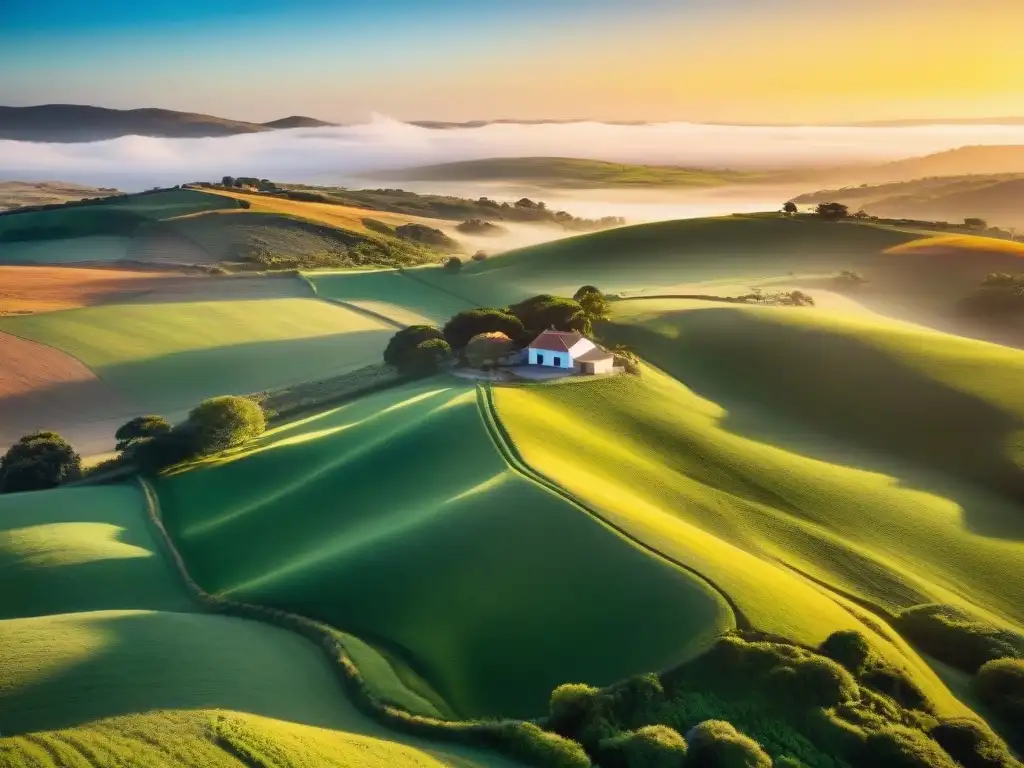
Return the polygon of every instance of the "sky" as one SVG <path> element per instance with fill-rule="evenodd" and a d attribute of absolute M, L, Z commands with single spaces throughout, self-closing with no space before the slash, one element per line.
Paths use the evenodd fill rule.
<path fill-rule="evenodd" d="M 1024 0 L 849 0 L 840 4 L 812 0 L 308 0 L 247 0 L 235 3 L 204 0 L 3 0 L 0 24 L 0 105 L 82 103 L 119 108 L 160 107 L 260 122 L 298 113 L 336 122 L 361 122 L 376 114 L 400 120 L 567 119 L 813 124 L 916 118 L 949 118 L 1024 115 Z"/>

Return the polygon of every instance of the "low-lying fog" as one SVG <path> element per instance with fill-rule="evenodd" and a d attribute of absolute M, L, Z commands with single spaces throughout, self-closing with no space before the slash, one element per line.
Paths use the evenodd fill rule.
<path fill-rule="evenodd" d="M 258 176 L 278 181 L 357 186 L 397 186 L 417 190 L 511 199 L 522 191 L 472 185 L 374 183 L 356 176 L 372 171 L 487 157 L 558 156 L 745 170 L 820 167 L 879 162 L 931 153 L 971 144 L 1024 144 L 1024 125 L 940 125 L 893 127 L 787 127 L 680 124 L 616 125 L 593 123 L 532 125 L 495 124 L 477 128 L 425 129 L 381 117 L 369 123 L 354 126 L 278 131 L 219 138 L 173 139 L 133 136 L 99 142 L 68 144 L 0 141 L 0 180 L 60 180 L 132 191 L 230 175 Z M 635 192 L 630 190 L 534 191 L 532 196 L 580 217 L 621 216 L 632 222 L 777 208 L 789 196 L 808 189 L 737 188 L 722 190 Z"/>

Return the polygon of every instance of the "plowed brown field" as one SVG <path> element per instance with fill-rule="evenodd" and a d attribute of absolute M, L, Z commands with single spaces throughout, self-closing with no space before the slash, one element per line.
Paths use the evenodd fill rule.
<path fill-rule="evenodd" d="M 123 270 L 36 266 L 0 266 L 0 315 L 25 314 L 59 310 L 106 302 L 114 298 L 121 299 L 134 294 L 157 290 L 183 280 L 197 280 L 173 273 L 145 272 Z"/>

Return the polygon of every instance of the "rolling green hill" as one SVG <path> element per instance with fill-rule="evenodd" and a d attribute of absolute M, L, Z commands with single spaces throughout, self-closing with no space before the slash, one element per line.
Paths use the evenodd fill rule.
<path fill-rule="evenodd" d="M 330 303 L 298 296 L 309 289 L 296 279 L 290 288 L 295 297 L 229 301 L 166 301 L 162 303 L 108 305 L 1 319 L 0 330 L 58 348 L 87 364 L 104 380 L 144 407 L 167 411 L 190 407 L 206 397 L 228 393 L 241 394 L 324 378 L 375 363 L 394 330 L 391 325 Z"/>
<path fill-rule="evenodd" d="M 263 757 L 293 765 L 423 768 L 439 766 L 512 768 L 505 761 L 461 748 L 438 747 L 392 734 L 357 712 L 347 700 L 322 650 L 297 635 L 262 623 L 201 613 L 146 524 L 142 493 L 133 485 L 66 489 L 0 497 L 0 576 L 16 588 L 0 590 L 0 765 L 39 768 L 196 765 L 231 768 Z"/>
<path fill-rule="evenodd" d="M 568 501 L 510 469 L 486 429 L 473 387 L 430 381 L 377 394 L 271 432 L 244 451 L 165 478 L 157 485 L 168 527 L 198 581 L 210 591 L 243 600 L 281 607 L 325 621 L 382 649 L 414 691 L 439 707 L 467 715 L 497 714 L 535 716 L 543 713 L 551 688 L 569 679 L 609 683 L 638 671 L 665 667 L 694 655 L 734 622 L 729 607 L 707 583 L 628 542 Z M 380 481 L 391 472 L 396 482 Z"/>
<path fill-rule="evenodd" d="M 650 187 L 712 187 L 760 180 L 764 175 L 723 170 L 719 171 L 668 166 L 627 164 L 585 159 L 557 157 L 519 157 L 462 161 L 369 174 L 372 178 L 402 181 L 500 181 L 525 182 L 547 187 L 564 188 Z"/>

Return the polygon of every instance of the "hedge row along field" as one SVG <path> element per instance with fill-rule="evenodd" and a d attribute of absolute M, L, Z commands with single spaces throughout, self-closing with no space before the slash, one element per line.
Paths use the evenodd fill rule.
<path fill-rule="evenodd" d="M 209 614 L 191 597 L 147 525 L 143 493 L 134 485 L 65 489 L 0 497 L 0 573 L 18 588 L 2 590 L 0 601 L 0 765 L 90 768 L 98 764 L 237 766 L 240 758 L 289 761 L 297 765 L 390 767 L 461 766 L 512 768 L 501 758 L 463 748 L 434 745 L 390 731 L 361 714 L 349 702 L 328 659 L 316 645 L 292 632 L 257 621 Z"/>
<path fill-rule="evenodd" d="M 316 619 L 368 641 L 392 664 L 396 676 L 437 710 L 467 717 L 490 715 L 533 717 L 543 712 L 551 689 L 568 678 L 605 684 L 642 670 L 664 667 L 696 655 L 734 622 L 727 604 L 702 581 L 636 547 L 560 497 L 509 469 L 482 423 L 474 388 L 428 381 L 379 393 L 268 433 L 246 449 L 157 480 L 166 525 L 199 585 L 214 595 L 279 608 Z M 373 669 L 363 671 L 372 690 L 378 690 Z M 396 482 L 380 482 L 392 472 Z"/>

